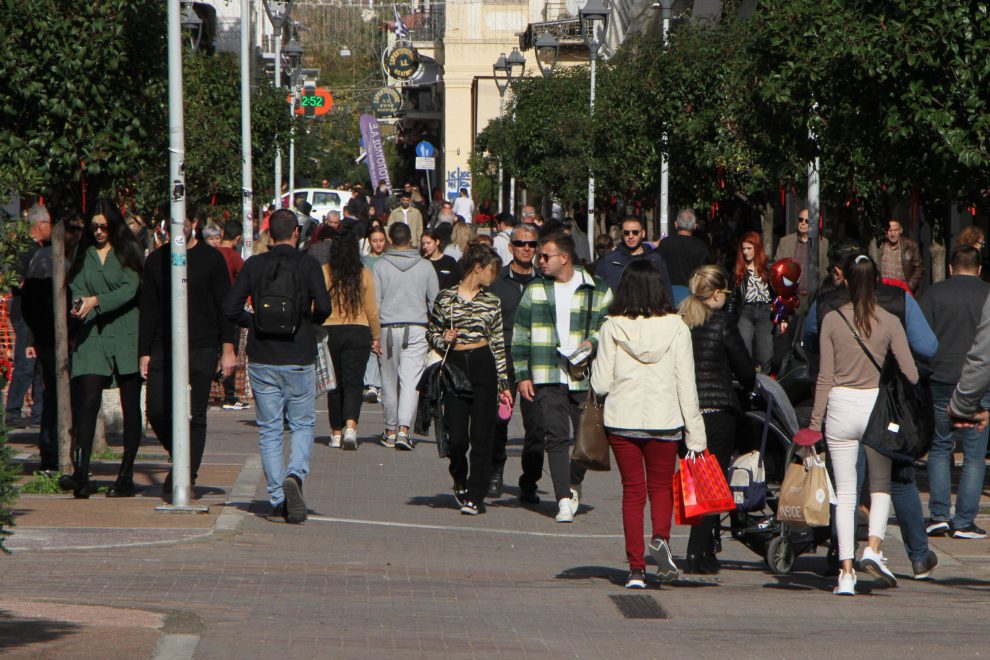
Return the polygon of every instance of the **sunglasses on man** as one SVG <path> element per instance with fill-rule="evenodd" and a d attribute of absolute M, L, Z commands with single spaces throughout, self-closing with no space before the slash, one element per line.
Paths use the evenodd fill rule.
<path fill-rule="evenodd" d="M 512 240 L 511 245 L 518 248 L 526 248 L 535 249 L 539 243 L 536 241 Z"/>

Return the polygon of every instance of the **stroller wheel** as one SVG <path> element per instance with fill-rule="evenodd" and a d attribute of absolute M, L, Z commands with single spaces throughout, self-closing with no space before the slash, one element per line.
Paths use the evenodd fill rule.
<path fill-rule="evenodd" d="M 782 575 L 789 574 L 793 568 L 796 558 L 793 546 L 789 538 L 785 536 L 780 536 L 771 540 L 767 547 L 766 554 L 766 562 L 768 566 L 775 574 Z"/>

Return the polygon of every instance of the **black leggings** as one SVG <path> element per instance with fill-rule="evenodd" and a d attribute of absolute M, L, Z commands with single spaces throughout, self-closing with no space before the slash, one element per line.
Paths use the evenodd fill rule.
<path fill-rule="evenodd" d="M 343 428 L 347 420 L 358 421 L 363 400 L 364 375 L 371 351 L 371 334 L 370 327 L 359 325 L 328 326 L 329 348 L 338 386 L 327 395 L 330 424 L 332 429 L 339 430 Z"/>
<path fill-rule="evenodd" d="M 83 452 L 87 466 L 93 443 L 97 421 L 101 408 L 102 394 L 112 383 L 112 376 L 86 374 L 72 378 L 73 424 L 75 432 L 75 453 Z M 138 373 L 124 375 L 116 374 L 123 417 L 123 443 L 126 457 L 136 455 L 141 442 L 142 420 L 140 405 L 141 379 Z"/>
<path fill-rule="evenodd" d="M 497 410 L 498 382 L 495 361 L 490 346 L 461 351 L 449 351 L 447 361 L 467 374 L 473 389 L 473 397 L 467 398 L 444 395 L 444 421 L 450 437 L 450 462 L 449 471 L 456 484 L 467 484 L 468 500 L 480 505 L 488 491 L 492 465 L 493 433 Z"/>
<path fill-rule="evenodd" d="M 724 473 L 730 465 L 736 442 L 736 429 L 737 419 L 735 413 L 728 411 L 719 411 L 703 415 L 709 452 L 716 457 Z M 688 555 L 707 555 L 714 554 L 716 528 L 721 516 L 704 516 L 699 523 L 691 527 L 687 550 Z"/>

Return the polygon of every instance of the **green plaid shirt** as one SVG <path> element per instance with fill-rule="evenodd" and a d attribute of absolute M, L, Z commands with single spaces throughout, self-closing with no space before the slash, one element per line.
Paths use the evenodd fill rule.
<path fill-rule="evenodd" d="M 535 280 L 525 289 L 515 315 L 511 348 L 511 356 L 517 381 L 532 380 L 535 385 L 559 384 L 566 385 L 573 391 L 587 391 L 588 385 L 586 377 L 575 380 L 562 371 L 566 361 L 557 351 L 561 343 L 557 335 L 554 286 L 553 280 Z M 583 279 L 574 295 L 570 315 L 569 345 L 576 346 L 586 339 L 590 340 L 597 351 L 598 331 L 605 319 L 606 310 L 613 297 L 606 281 L 591 276 L 582 269 L 576 269 L 574 276 Z M 586 322 L 590 329 L 590 336 L 585 334 Z M 587 314 L 590 306 L 590 324 Z"/>

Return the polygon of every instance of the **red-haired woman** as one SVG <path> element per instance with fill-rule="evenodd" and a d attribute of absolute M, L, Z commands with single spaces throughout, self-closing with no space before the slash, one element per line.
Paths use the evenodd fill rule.
<path fill-rule="evenodd" d="M 730 307 L 738 320 L 739 331 L 750 354 L 763 373 L 769 374 L 773 352 L 773 327 L 771 311 L 771 303 L 775 295 L 769 280 L 769 268 L 768 259 L 760 236 L 755 230 L 742 235 L 738 248 L 734 274 L 735 286 Z"/>

